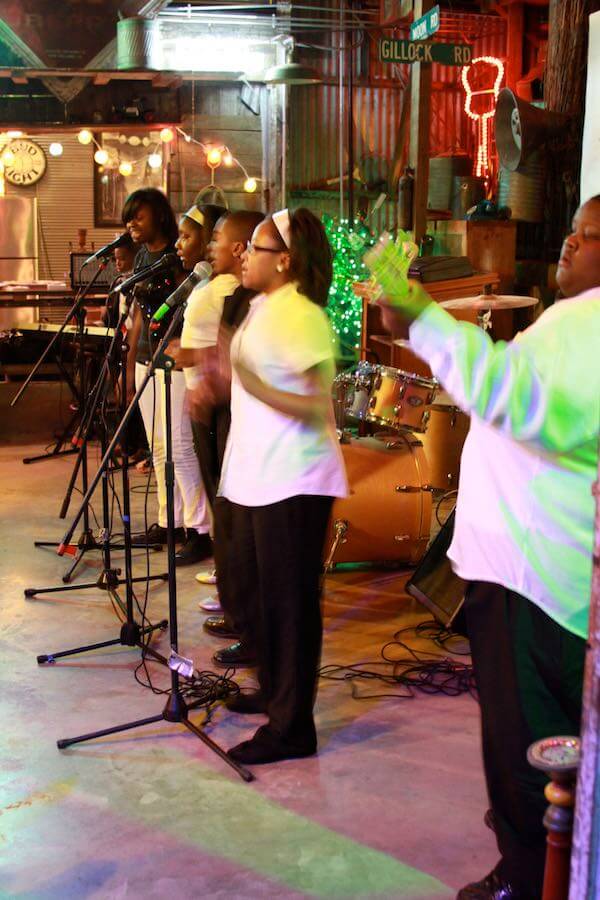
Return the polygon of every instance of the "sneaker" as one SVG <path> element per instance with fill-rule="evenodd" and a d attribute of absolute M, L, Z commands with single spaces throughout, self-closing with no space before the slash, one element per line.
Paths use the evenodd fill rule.
<path fill-rule="evenodd" d="M 216 569 L 206 569 L 196 574 L 195 578 L 199 583 L 204 584 L 212 585 L 216 584 Z"/>
<path fill-rule="evenodd" d="M 218 613 L 222 611 L 222 607 L 218 595 L 217 595 L 204 598 L 199 601 L 199 608 L 204 611 L 212 613 Z"/>

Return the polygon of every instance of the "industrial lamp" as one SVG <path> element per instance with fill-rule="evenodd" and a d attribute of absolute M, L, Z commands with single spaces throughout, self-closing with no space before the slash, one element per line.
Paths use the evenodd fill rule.
<path fill-rule="evenodd" d="M 292 61 L 294 49 L 294 39 L 290 36 L 286 36 L 282 41 L 286 54 L 286 59 L 285 63 L 272 66 L 266 70 L 262 79 L 266 84 L 275 85 L 279 84 L 284 85 L 303 85 L 320 83 L 322 79 L 318 73 L 313 69 L 305 65 L 298 63 Z"/>

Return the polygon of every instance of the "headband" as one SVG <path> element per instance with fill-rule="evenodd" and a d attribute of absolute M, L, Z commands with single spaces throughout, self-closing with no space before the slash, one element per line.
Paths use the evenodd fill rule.
<path fill-rule="evenodd" d="M 291 239 L 291 228 L 289 211 L 287 208 L 272 214 L 272 220 L 281 238 L 287 249 L 290 249 Z"/>
<path fill-rule="evenodd" d="M 190 218 L 202 227 L 205 225 L 205 219 L 204 215 L 196 205 L 194 205 L 184 213 L 184 217 Z"/>

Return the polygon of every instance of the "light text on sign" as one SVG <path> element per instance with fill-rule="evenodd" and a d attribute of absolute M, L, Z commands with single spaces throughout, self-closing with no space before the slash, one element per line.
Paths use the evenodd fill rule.
<path fill-rule="evenodd" d="M 472 59 L 472 49 L 470 45 L 415 42 L 407 40 L 381 38 L 379 42 L 379 60 L 383 62 L 408 63 L 425 62 L 461 66 L 470 64 Z"/>
<path fill-rule="evenodd" d="M 421 41 L 434 34 L 440 28 L 440 8 L 437 4 L 431 10 L 411 24 L 410 31 L 410 37 L 411 41 Z"/>

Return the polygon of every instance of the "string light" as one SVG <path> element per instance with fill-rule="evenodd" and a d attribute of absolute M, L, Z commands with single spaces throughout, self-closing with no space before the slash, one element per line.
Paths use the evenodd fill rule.
<path fill-rule="evenodd" d="M 94 158 L 95 162 L 99 165 L 106 165 L 109 159 L 109 154 L 105 149 L 101 148 L 94 153 Z"/>
<path fill-rule="evenodd" d="M 223 155 L 222 160 L 223 164 L 228 167 L 230 167 L 234 164 L 234 159 L 230 151 L 227 149 Z"/>
<path fill-rule="evenodd" d="M 93 136 L 91 132 L 87 129 L 83 129 L 78 133 L 77 138 L 80 144 L 84 145 L 88 145 L 93 141 Z"/>
<path fill-rule="evenodd" d="M 173 141 L 175 136 L 174 132 L 171 128 L 165 127 L 160 132 L 160 140 L 164 143 L 169 143 Z"/>
<path fill-rule="evenodd" d="M 208 150 L 206 157 L 208 165 L 212 168 L 217 167 L 221 164 L 222 158 L 222 154 L 220 149 L 216 148 L 212 148 Z"/>
<path fill-rule="evenodd" d="M 23 132 L 19 130 L 10 130 L 6 132 L 8 139 L 17 139 L 23 137 Z"/>
<path fill-rule="evenodd" d="M 9 166 L 13 164 L 15 159 L 13 151 L 8 146 L 2 153 L 1 158 L 2 162 L 5 166 Z"/>
<path fill-rule="evenodd" d="M 63 152 L 63 145 L 58 142 L 51 142 L 48 149 L 51 156 L 58 157 L 62 156 Z"/>
<path fill-rule="evenodd" d="M 251 177 L 247 177 L 244 183 L 244 191 L 248 193 L 254 193 L 257 189 L 257 180 Z"/>
<path fill-rule="evenodd" d="M 159 169 L 162 165 L 162 157 L 160 153 L 155 152 L 148 155 L 148 164 L 151 169 L 155 170 Z"/>
<path fill-rule="evenodd" d="M 477 158 L 475 172 L 478 177 L 488 175 L 490 166 L 489 153 L 489 136 L 490 120 L 494 114 L 501 83 L 504 76 L 504 64 L 499 58 L 488 56 L 474 58 L 471 64 L 463 67 L 461 71 L 461 79 L 466 94 L 465 98 L 464 111 L 472 120 L 477 122 L 478 134 Z M 474 71 L 473 67 L 479 64 L 483 64 L 495 67 L 496 71 L 493 87 L 474 91 L 469 82 L 469 73 Z M 483 113 L 478 113 L 473 110 L 473 97 L 487 95 L 493 97 L 491 109 Z"/>
<path fill-rule="evenodd" d="M 121 161 L 119 165 L 119 172 L 123 177 L 127 177 L 131 175 L 133 171 L 133 164 L 129 161 Z"/>

